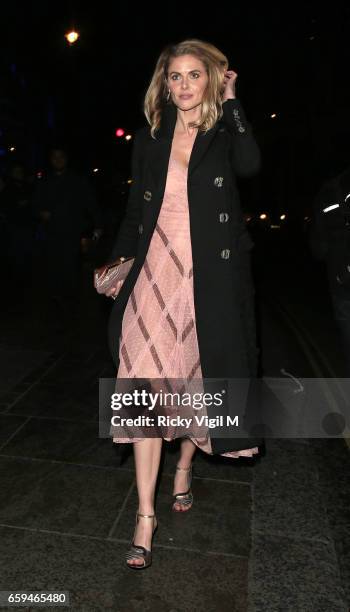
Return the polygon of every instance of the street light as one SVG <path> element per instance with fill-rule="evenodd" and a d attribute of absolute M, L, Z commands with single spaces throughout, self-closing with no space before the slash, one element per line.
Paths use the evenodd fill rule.
<path fill-rule="evenodd" d="M 77 41 L 79 37 L 79 33 L 74 30 L 71 31 L 65 34 L 65 37 L 69 44 L 73 44 Z"/>

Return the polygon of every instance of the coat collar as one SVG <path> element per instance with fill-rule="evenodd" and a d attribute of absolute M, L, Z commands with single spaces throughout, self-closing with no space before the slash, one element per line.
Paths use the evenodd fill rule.
<path fill-rule="evenodd" d="M 156 138 L 163 146 L 167 146 L 167 155 L 165 155 L 167 165 L 169 160 L 174 131 L 177 118 L 177 109 L 173 102 L 165 105 L 162 112 L 160 128 L 156 133 Z M 212 140 L 216 133 L 219 126 L 219 121 L 217 121 L 215 125 L 205 133 L 203 132 L 198 132 L 195 138 L 189 162 L 188 175 L 191 175 L 194 170 L 198 165 L 205 154 Z"/>

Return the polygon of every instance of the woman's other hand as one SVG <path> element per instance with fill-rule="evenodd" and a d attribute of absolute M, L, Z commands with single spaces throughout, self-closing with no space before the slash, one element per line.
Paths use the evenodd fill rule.
<path fill-rule="evenodd" d="M 105 294 L 107 297 L 111 297 L 115 300 L 119 292 L 124 281 L 125 280 L 120 280 L 116 282 L 116 284 L 112 287 L 111 287 L 107 290 L 106 290 Z"/>
<path fill-rule="evenodd" d="M 226 70 L 224 76 L 224 80 L 223 87 L 224 85 L 223 97 L 222 101 L 224 102 L 228 99 L 233 99 L 236 97 L 236 93 L 235 89 L 236 85 L 236 80 L 238 75 L 232 70 Z"/>

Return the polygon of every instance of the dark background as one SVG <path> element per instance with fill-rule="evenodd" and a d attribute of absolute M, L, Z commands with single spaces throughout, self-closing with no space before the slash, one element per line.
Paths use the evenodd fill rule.
<path fill-rule="evenodd" d="M 349 338 L 335 319 L 324 263 L 312 260 L 307 239 L 312 201 L 324 181 L 349 166 L 350 108 L 349 65 L 350 2 L 287 2 L 254 4 L 240 0 L 227 4 L 163 3 L 159 8 L 149 1 L 144 9 L 135 3 L 24 1 L 1 4 L 0 71 L 0 256 L 4 255 L 0 309 L 0 492 L 1 582 L 4 589 L 69 591 L 73 610 L 158 610 L 191 609 L 220 611 L 277 610 L 295 611 L 348 610 L 350 599 L 350 551 L 349 423 L 343 439 L 268 439 L 255 459 L 232 459 L 196 453 L 194 476 L 194 507 L 189 516 L 171 519 L 172 487 L 178 456 L 178 442 L 164 445 L 155 509 L 161 526 L 153 547 L 155 580 L 147 580 L 136 591 L 134 575 L 125 568 L 126 537 L 131 541 L 137 498 L 133 444 L 115 444 L 98 436 L 99 379 L 116 377 L 107 341 L 108 317 L 114 300 L 97 294 L 93 286 L 93 269 L 106 261 L 126 204 L 132 142 L 114 137 L 117 126 L 131 132 L 146 124 L 142 111 L 142 99 L 163 46 L 192 36 L 214 42 L 230 59 L 230 67 L 238 73 L 237 90 L 262 152 L 262 169 L 258 176 L 240 181 L 240 192 L 245 211 L 256 223 L 252 259 L 256 291 L 257 342 L 260 370 L 303 417 L 309 413 L 298 379 L 321 379 L 324 398 L 333 414 L 350 415 L 349 400 L 336 381 L 349 376 L 341 340 L 349 354 Z M 95 184 L 103 219 L 103 235 L 95 241 L 87 231 L 82 240 L 77 313 L 61 320 L 47 286 L 56 278 L 45 255 L 45 226 L 34 217 L 22 220 L 22 202 L 41 186 L 39 173 L 47 170 L 47 147 L 56 142 L 70 146 L 72 164 Z M 25 163 L 26 181 L 15 190 L 13 199 L 6 197 L 15 160 Z M 63 35 L 74 27 L 81 35 L 77 43 L 70 47 Z M 63 226 L 56 256 L 66 255 L 66 232 Z M 350 321 L 350 296 L 339 304 Z M 259 222 L 260 212 L 270 213 L 270 223 Z M 12 227 L 6 215 L 14 209 Z"/>

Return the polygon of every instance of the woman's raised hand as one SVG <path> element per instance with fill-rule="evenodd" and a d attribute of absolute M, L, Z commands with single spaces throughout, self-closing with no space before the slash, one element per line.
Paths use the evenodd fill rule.
<path fill-rule="evenodd" d="M 223 95 L 223 102 L 227 100 L 228 99 L 234 99 L 236 96 L 235 86 L 236 86 L 237 73 L 232 70 L 226 70 L 224 76 L 224 80 L 223 84 L 224 88 Z"/>

